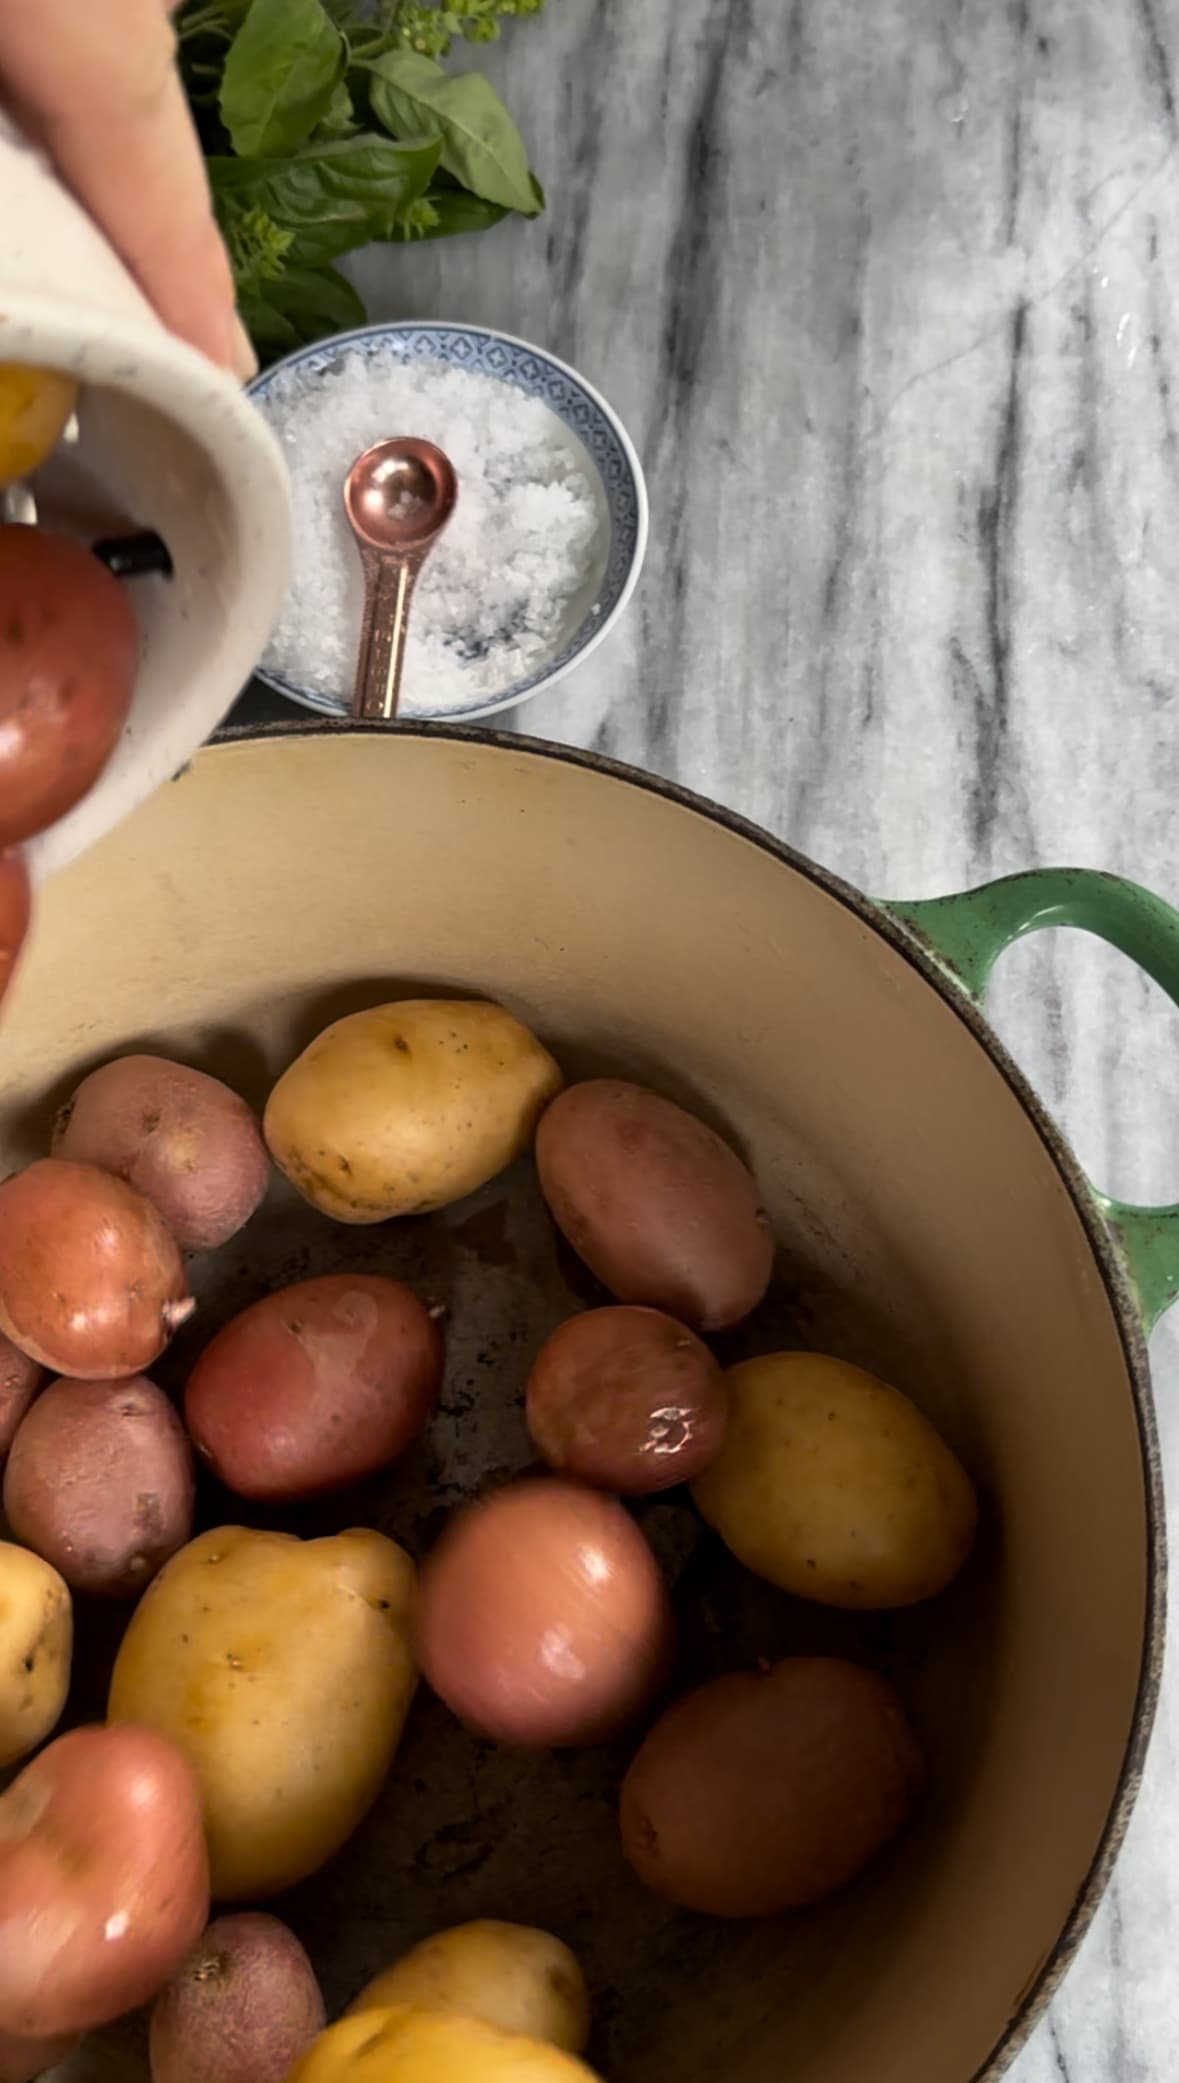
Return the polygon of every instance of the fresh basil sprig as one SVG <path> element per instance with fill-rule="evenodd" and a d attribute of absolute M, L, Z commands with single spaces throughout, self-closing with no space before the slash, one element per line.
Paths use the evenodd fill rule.
<path fill-rule="evenodd" d="M 370 241 L 438 237 L 488 228 L 511 212 L 533 217 L 545 204 L 517 126 L 489 81 L 477 72 L 449 72 L 442 62 L 459 36 L 478 43 L 498 35 L 501 18 L 536 13 L 544 0 L 468 0 L 456 7 L 402 0 L 185 0 L 176 17 L 182 72 L 205 152 L 216 211 L 230 249 L 242 312 L 262 359 L 364 320 L 363 303 L 332 262 Z"/>

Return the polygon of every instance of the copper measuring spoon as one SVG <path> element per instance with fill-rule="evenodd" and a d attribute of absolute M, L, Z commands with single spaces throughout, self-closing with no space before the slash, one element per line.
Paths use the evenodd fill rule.
<path fill-rule="evenodd" d="M 397 714 L 412 593 L 423 562 L 452 515 L 457 493 L 456 475 L 448 458 L 434 444 L 412 437 L 384 440 L 367 449 L 351 466 L 344 488 L 345 510 L 358 547 L 365 583 L 365 604 L 351 710 L 354 717 L 392 720 Z"/>

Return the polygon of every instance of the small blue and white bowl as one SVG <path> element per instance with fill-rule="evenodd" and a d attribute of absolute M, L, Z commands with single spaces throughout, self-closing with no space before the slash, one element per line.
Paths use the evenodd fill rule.
<path fill-rule="evenodd" d="M 627 432 L 606 401 L 577 373 L 546 351 L 497 331 L 460 324 L 384 323 L 359 328 L 296 351 L 266 370 L 250 387 L 253 400 L 288 449 L 298 441 L 299 398 L 303 383 L 319 392 L 348 358 L 358 353 L 376 363 L 442 365 L 507 384 L 551 411 L 590 488 L 599 517 L 592 561 L 577 592 L 564 603 L 552 644 L 528 674 L 467 700 L 433 704 L 415 697 L 407 679 L 402 712 L 419 720 L 472 722 L 530 699 L 556 684 L 605 640 L 628 604 L 642 568 L 648 532 L 648 504 L 641 464 Z M 329 692 L 302 679 L 286 660 L 280 671 L 268 656 L 258 669 L 258 678 L 282 696 L 321 713 L 338 716 L 350 711 L 351 683 Z M 385 430 L 388 434 L 412 433 L 416 429 L 399 425 Z M 352 457 L 341 458 L 341 499 L 343 478 Z"/>

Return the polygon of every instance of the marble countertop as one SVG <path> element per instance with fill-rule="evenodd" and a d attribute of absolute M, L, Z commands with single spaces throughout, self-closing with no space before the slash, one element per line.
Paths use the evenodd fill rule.
<path fill-rule="evenodd" d="M 519 714 L 519 726 L 641 764 L 740 809 L 875 895 L 942 893 L 1018 867 L 1062 860 L 1125 872 L 1179 903 L 1179 0 L 550 0 L 546 18 L 512 28 L 492 57 L 549 191 L 548 216 L 480 238 L 365 256 L 360 273 L 373 316 L 486 322 L 546 344 L 596 382 L 625 418 L 648 473 L 653 527 L 644 581 L 621 630 L 574 679 Z M 1040 936 L 1006 957 L 991 1001 L 996 1020 L 1102 1186 L 1142 1200 L 1179 1198 L 1179 1015 L 1121 958 L 1078 936 Z M 1143 1795 L 1113 1887 L 1062 1996 L 1011 2073 L 1019 2083 L 1172 2083 L 1179 2035 L 1179 1678 L 1172 1663 Z M 1179 1323 L 1161 1326 L 1152 1359 L 1172 1501 L 1179 1507 Z"/>

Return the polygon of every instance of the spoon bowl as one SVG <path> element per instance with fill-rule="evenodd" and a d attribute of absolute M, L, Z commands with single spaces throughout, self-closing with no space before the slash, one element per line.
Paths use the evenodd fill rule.
<path fill-rule="evenodd" d="M 378 553 L 411 549 L 421 552 L 449 521 L 457 494 L 456 476 L 448 457 L 432 443 L 412 437 L 399 437 L 377 443 L 362 454 L 351 467 L 345 486 L 345 503 L 349 522 L 358 540 Z"/>

